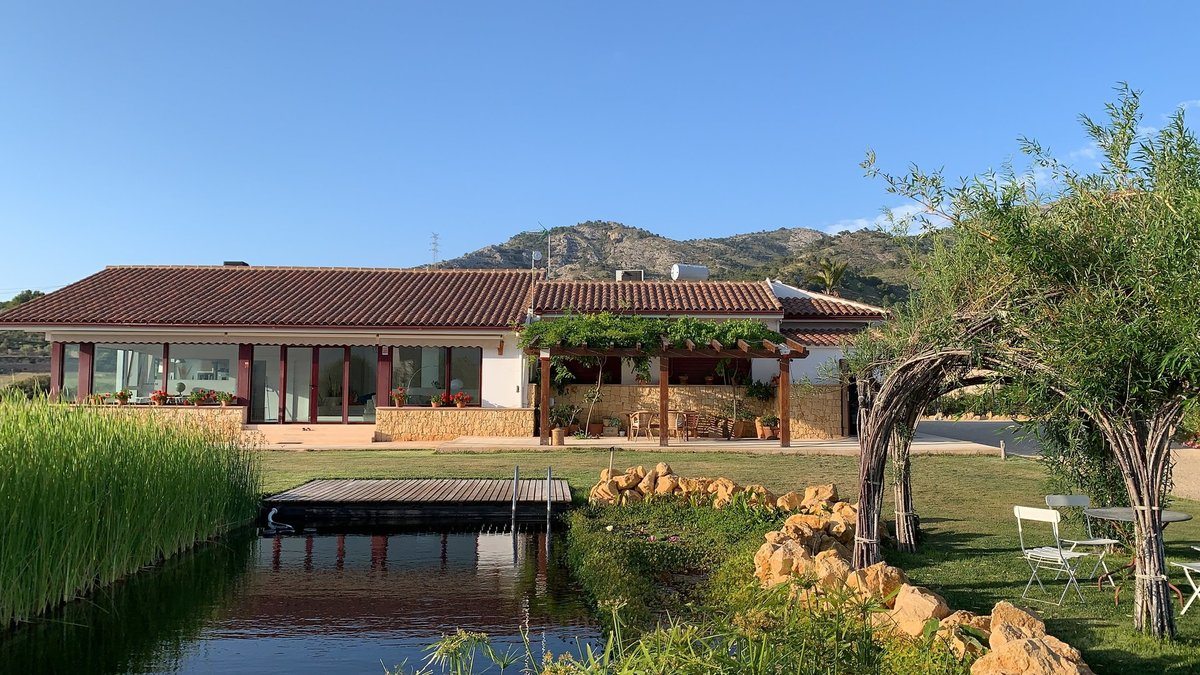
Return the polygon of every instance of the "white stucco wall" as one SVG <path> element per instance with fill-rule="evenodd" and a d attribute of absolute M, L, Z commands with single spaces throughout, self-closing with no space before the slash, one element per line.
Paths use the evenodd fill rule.
<path fill-rule="evenodd" d="M 482 397 L 481 406 L 486 407 L 502 407 L 513 408 L 528 407 L 526 363 L 525 356 L 518 347 L 516 334 L 510 334 L 504 338 L 503 354 L 499 354 L 496 347 L 484 347 L 482 359 Z"/>
<path fill-rule="evenodd" d="M 794 359 L 791 363 L 791 374 L 793 382 L 807 381 L 816 384 L 837 382 L 837 376 L 830 377 L 823 371 L 827 365 L 831 368 L 836 368 L 836 362 L 843 357 L 843 350 L 838 347 L 809 347 L 809 356 L 803 359 Z M 779 374 L 779 362 L 774 359 L 753 359 L 751 369 L 753 379 L 762 382 L 768 382 Z"/>

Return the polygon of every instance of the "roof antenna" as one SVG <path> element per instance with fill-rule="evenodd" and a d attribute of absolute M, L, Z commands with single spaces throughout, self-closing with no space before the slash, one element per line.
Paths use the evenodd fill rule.
<path fill-rule="evenodd" d="M 539 226 L 545 234 L 547 239 L 546 246 L 546 278 L 549 279 L 551 272 L 551 247 L 550 232 L 539 220 L 538 223 Z"/>

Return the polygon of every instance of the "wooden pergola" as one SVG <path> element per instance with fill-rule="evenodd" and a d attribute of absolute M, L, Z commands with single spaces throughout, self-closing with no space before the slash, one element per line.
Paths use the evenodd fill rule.
<path fill-rule="evenodd" d="M 529 349 L 525 352 L 539 357 L 540 372 L 539 401 L 541 413 L 539 417 L 540 445 L 550 445 L 550 427 L 549 423 L 551 366 L 551 359 L 556 357 L 571 358 L 632 358 L 649 357 L 659 359 L 659 415 L 664 414 L 669 405 L 669 364 L 671 359 L 702 358 L 722 358 L 777 359 L 779 364 L 778 398 L 781 447 L 790 447 L 790 418 L 791 360 L 808 357 L 808 349 L 803 345 L 789 338 L 780 344 L 765 339 L 758 345 L 739 339 L 736 345 L 728 347 L 715 340 L 703 346 L 686 339 L 684 348 L 676 347 L 665 339 L 658 348 L 646 348 L 640 345 L 630 348 L 600 348 L 558 345 Z M 659 446 L 669 447 L 669 429 L 664 419 L 659 425 Z"/>

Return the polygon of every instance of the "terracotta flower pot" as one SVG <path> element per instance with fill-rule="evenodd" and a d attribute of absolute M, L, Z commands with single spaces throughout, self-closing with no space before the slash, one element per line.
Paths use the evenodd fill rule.
<path fill-rule="evenodd" d="M 456 407 L 459 408 L 465 408 L 467 404 L 464 402 L 456 402 Z"/>
<path fill-rule="evenodd" d="M 600 437 L 604 435 L 605 426 L 603 422 L 594 422 L 588 424 L 588 436 Z"/>
<path fill-rule="evenodd" d="M 442 407 L 440 401 L 435 400 L 431 400 L 430 403 L 431 407 L 436 408 Z"/>

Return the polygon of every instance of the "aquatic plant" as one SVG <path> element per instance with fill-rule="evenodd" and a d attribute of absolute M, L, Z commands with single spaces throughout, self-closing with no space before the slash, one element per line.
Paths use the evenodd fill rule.
<path fill-rule="evenodd" d="M 50 403 L 44 396 L 29 400 L 22 396 L 6 395 L 0 398 L 0 567 L 0 627 L 28 619 L 48 609 L 106 585 L 252 519 L 257 509 L 261 478 L 257 457 L 236 438 L 185 420 L 169 422 L 125 408 L 98 409 Z"/>

